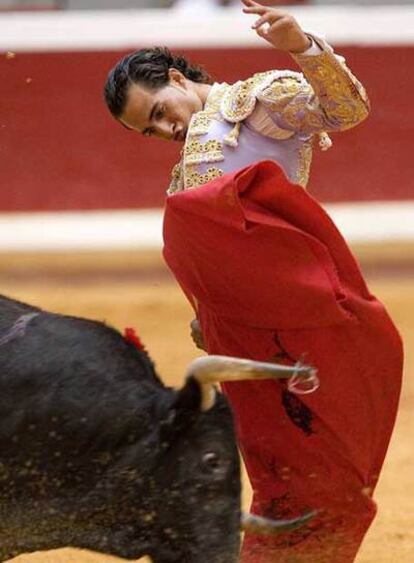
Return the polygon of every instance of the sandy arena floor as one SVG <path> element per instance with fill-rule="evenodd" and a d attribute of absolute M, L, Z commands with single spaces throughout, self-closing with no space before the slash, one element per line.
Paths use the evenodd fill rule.
<path fill-rule="evenodd" d="M 0 261 L 0 292 L 51 310 L 103 320 L 120 329 L 130 325 L 135 327 L 155 360 L 160 374 L 166 383 L 180 385 L 187 363 L 198 354 L 189 338 L 188 325 L 192 317 L 192 312 L 174 283 L 157 261 L 145 259 L 138 270 L 118 266 L 113 271 L 104 264 L 92 272 L 86 267 L 73 267 L 67 272 L 68 261 L 64 267 L 51 268 L 28 258 L 23 263 L 19 257 Z M 369 275 L 370 286 L 374 293 L 384 301 L 403 335 L 406 351 L 405 383 L 396 429 L 376 496 L 379 507 L 379 514 L 367 537 L 357 563 L 414 563 L 414 456 L 413 452 L 414 362 L 414 275 L 397 275 L 394 271 L 393 275 Z M 18 556 L 13 563 L 114 563 L 119 560 L 92 553 L 67 549 L 58 551 Z M 248 483 L 245 479 L 244 505 L 248 507 L 250 492 Z"/>

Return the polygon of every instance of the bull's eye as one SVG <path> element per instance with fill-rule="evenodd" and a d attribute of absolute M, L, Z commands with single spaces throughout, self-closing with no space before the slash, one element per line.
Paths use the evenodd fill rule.
<path fill-rule="evenodd" d="M 208 452 L 203 455 L 202 460 L 203 466 L 207 469 L 211 471 L 215 471 L 219 469 L 221 467 L 220 458 L 218 454 L 214 452 Z"/>

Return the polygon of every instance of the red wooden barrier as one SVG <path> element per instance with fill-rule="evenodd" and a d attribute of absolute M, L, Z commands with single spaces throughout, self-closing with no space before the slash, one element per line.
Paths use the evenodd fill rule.
<path fill-rule="evenodd" d="M 108 114 L 102 99 L 102 87 L 108 70 L 125 53 L 121 52 L 80 52 L 76 53 L 19 53 L 14 58 L 0 57 L 0 211 L 18 211 L 158 207 L 162 205 L 165 190 L 169 182 L 169 170 L 179 154 L 180 145 L 145 139 L 118 126 Z M 408 70 L 414 65 L 414 46 L 364 47 L 336 47 L 336 51 L 346 56 L 348 63 L 368 89 L 372 103 L 372 114 L 366 122 L 354 130 L 333 137 L 334 147 L 324 154 L 316 148 L 310 190 L 323 201 L 341 201 L 411 199 L 414 185 L 412 142 L 414 135 L 414 114 L 410 93 L 414 91 L 414 74 Z M 183 49 L 184 54 L 205 65 L 218 80 L 233 81 L 265 69 L 295 67 L 289 56 L 267 49 Z"/>

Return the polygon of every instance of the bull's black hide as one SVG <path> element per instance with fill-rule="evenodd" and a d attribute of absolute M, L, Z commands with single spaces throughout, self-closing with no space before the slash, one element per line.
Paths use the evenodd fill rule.
<path fill-rule="evenodd" d="M 0 296 L 0 562 L 22 553 L 68 546 L 88 549 L 133 559 L 148 553 L 155 562 L 228 563 L 236 562 L 239 547 L 240 503 L 239 463 L 231 414 L 227 404 L 221 396 L 208 412 L 201 412 L 199 384 L 190 378 L 179 392 L 165 387 L 157 375 L 149 357 L 107 325 L 89 320 L 48 313 Z M 38 313 L 23 326 L 16 330 L 16 321 L 29 313 Z"/>

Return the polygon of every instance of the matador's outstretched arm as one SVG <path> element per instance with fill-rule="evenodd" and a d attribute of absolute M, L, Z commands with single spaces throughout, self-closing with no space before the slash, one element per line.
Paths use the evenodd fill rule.
<path fill-rule="evenodd" d="M 244 11 L 250 14 L 256 14 L 260 17 L 253 26 L 257 33 L 276 48 L 290 53 L 301 68 L 306 78 L 302 80 L 292 72 L 292 76 L 284 76 L 277 79 L 257 96 L 258 100 L 268 109 L 278 126 L 289 131 L 299 131 L 311 134 L 326 131 L 343 131 L 360 123 L 369 114 L 369 100 L 363 87 L 347 67 L 343 58 L 336 56 L 331 48 L 325 41 L 303 31 L 296 20 L 288 13 L 278 9 L 262 6 L 252 0 L 242 0 L 246 7 Z M 314 43 L 313 52 L 308 51 Z"/>

